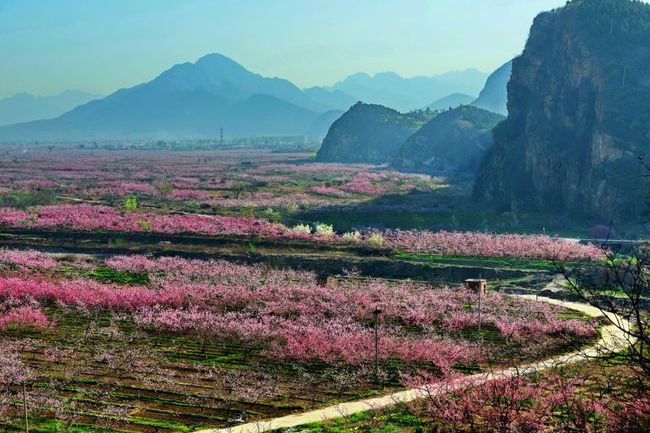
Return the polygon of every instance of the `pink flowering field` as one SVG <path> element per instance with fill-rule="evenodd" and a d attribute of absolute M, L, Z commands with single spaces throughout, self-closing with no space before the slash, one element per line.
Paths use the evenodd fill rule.
<path fill-rule="evenodd" d="M 384 281 L 344 275 L 320 285 L 315 273 L 220 261 L 134 255 L 103 258 L 73 257 L 56 258 L 36 251 L 1 250 L 0 255 L 0 335 L 5 347 L 24 347 L 18 354 L 0 353 L 4 357 L 19 356 L 29 374 L 48 387 L 29 389 L 33 405 L 67 422 L 79 422 L 78 413 L 61 403 L 63 390 L 75 387 L 83 398 L 78 409 L 82 412 L 94 406 L 96 421 L 110 423 L 110 414 L 121 413 L 126 430 L 145 431 L 140 418 L 157 419 L 155 409 L 163 405 L 169 423 L 225 425 L 234 413 L 250 418 L 289 413 L 333 401 L 357 398 L 375 391 L 377 379 L 387 388 L 399 386 L 402 375 L 424 370 L 434 375 L 471 371 L 548 356 L 582 344 L 595 336 L 595 324 L 546 303 L 525 301 L 492 292 L 481 299 L 481 331 L 478 335 L 478 296 L 460 287 Z M 379 342 L 377 378 L 374 369 L 374 315 L 376 309 L 382 310 L 378 317 Z M 132 416 L 133 407 L 141 407 L 142 416 Z M 122 371 L 124 363 L 136 366 L 135 370 Z M 192 406 L 201 410 L 192 421 Z M 92 389 L 82 381 L 92 377 Z"/>
<path fill-rule="evenodd" d="M 260 218 L 194 214 L 169 215 L 145 211 L 129 211 L 101 205 L 77 204 L 73 205 L 52 205 L 31 207 L 26 209 L 0 208 L 0 225 L 15 228 L 91 230 L 103 230 L 125 232 L 147 232 L 167 234 L 189 234 L 255 237 L 274 239 L 308 239 L 320 242 L 357 244 L 432 255 L 459 256 L 508 257 L 527 259 L 563 261 L 597 261 L 603 259 L 604 251 L 598 247 L 541 235 L 495 234 L 472 232 L 439 232 L 392 230 L 382 232 L 372 231 L 361 233 L 355 238 L 332 234 L 299 231 L 283 225 Z M 377 235 L 381 240 L 380 244 L 376 243 Z"/>
<path fill-rule="evenodd" d="M 381 167 L 365 165 L 322 164 L 310 162 L 307 154 L 274 154 L 267 151 L 232 151 L 160 152 L 132 151 L 127 154 L 103 151 L 83 151 L 68 148 L 55 151 L 34 150 L 24 154 L 0 154 L 0 202 L 62 202 L 77 200 L 98 202 L 106 204 L 120 203 L 125 196 L 136 195 L 142 204 L 158 207 L 163 203 L 170 208 L 182 208 L 199 205 L 207 209 L 235 211 L 244 208 L 291 210 L 295 208 L 357 203 L 388 194 L 430 190 L 438 187 L 443 181 L 425 175 L 400 173 Z"/>
<path fill-rule="evenodd" d="M 546 236 L 509 235 L 462 231 L 392 230 L 361 226 L 350 229 L 333 226 L 330 231 L 317 231 L 319 209 L 382 208 L 375 200 L 423 195 L 443 189 L 447 186 L 445 180 L 418 174 L 396 172 L 381 166 L 313 163 L 307 154 L 277 154 L 262 150 L 171 152 L 150 152 L 138 150 L 120 153 L 103 150 L 81 150 L 69 147 L 49 151 L 44 149 L 20 153 L 6 152 L 0 156 L 0 227 L 28 229 L 104 231 L 221 236 L 235 236 L 274 239 L 306 239 L 332 243 L 354 243 L 401 252 L 446 256 L 479 256 L 564 261 L 600 260 L 604 252 L 598 248 Z M 310 208 L 315 212 L 313 220 L 301 219 Z"/>

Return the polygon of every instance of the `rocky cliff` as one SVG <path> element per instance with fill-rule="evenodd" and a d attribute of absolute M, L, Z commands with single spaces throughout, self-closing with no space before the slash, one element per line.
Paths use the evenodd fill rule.
<path fill-rule="evenodd" d="M 399 149 L 391 165 L 396 168 L 401 170 L 440 174 L 463 175 L 473 176 L 483 155 L 492 145 L 492 129 L 505 118 L 500 115 L 468 105 L 465 105 L 442 113 L 431 120 L 411 136 Z"/>
<path fill-rule="evenodd" d="M 317 160 L 327 162 L 367 163 L 380 164 L 390 161 L 397 150 L 409 136 L 425 123 L 435 113 L 429 110 L 412 112 L 404 114 L 392 109 L 380 105 L 359 103 L 353 106 L 337 120 L 331 126 L 317 155 Z"/>
<path fill-rule="evenodd" d="M 650 5 L 630 0 L 573 0 L 562 8 L 539 15 L 534 21 L 523 54 L 513 61 L 511 77 L 508 86 L 508 118 L 494 129 L 495 143 L 481 164 L 474 191 L 476 197 L 499 205 L 505 210 L 540 210 L 627 220 L 635 218 L 641 210 L 645 186 L 639 156 L 648 156 L 650 145 Z"/>

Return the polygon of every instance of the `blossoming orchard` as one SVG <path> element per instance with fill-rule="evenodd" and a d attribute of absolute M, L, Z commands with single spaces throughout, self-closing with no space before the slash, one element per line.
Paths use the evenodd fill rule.
<path fill-rule="evenodd" d="M 409 418 L 411 429 L 431 427 L 432 431 L 560 431 L 571 424 L 572 431 L 624 431 L 622 425 L 641 425 L 648 410 L 648 395 L 628 393 L 621 383 L 609 395 L 598 394 L 607 383 L 603 365 L 586 359 L 566 370 L 539 371 L 483 382 L 474 380 L 482 375 L 559 358 L 599 344 L 609 316 L 591 316 L 549 300 L 567 298 L 578 279 L 558 276 L 570 270 L 599 270 L 612 264 L 633 263 L 628 255 L 613 256 L 607 245 L 563 233 L 529 230 L 517 234 L 502 224 L 480 229 L 458 211 L 447 178 L 393 171 L 385 166 L 314 163 L 307 154 L 243 150 L 199 150 L 161 153 L 138 150 L 123 152 L 68 147 L 0 154 L 0 431 L 184 432 L 245 425 L 416 388 L 446 390 L 349 419 L 337 414 L 338 427 L 373 432 L 372 419 L 390 418 L 400 430 Z M 615 372 L 631 382 L 633 374 L 617 363 Z M 422 208 L 422 200 L 442 200 L 440 207 Z M 607 295 L 622 297 L 620 287 L 607 287 Z M 560 412 L 563 421 L 548 421 Z M 429 215 L 413 221 L 410 214 Z M 477 290 L 469 281 L 485 283 Z M 456 430 L 432 430 L 447 425 Z"/>
<path fill-rule="evenodd" d="M 98 385 L 129 392 L 132 372 L 128 372 L 129 380 L 116 378 L 114 370 L 124 368 L 122 357 L 135 357 L 141 364 L 160 359 L 161 365 L 143 367 L 143 377 L 136 380 L 141 391 L 152 395 L 176 392 L 183 386 L 193 389 L 184 399 L 205 399 L 211 408 L 223 395 L 205 395 L 199 386 L 208 364 L 210 374 L 228 376 L 228 369 L 240 364 L 268 382 L 269 393 L 252 402 L 245 396 L 234 398 L 232 409 L 215 407 L 211 415 L 217 421 L 225 409 L 253 418 L 255 404 L 265 405 L 270 414 L 285 413 L 284 406 L 311 406 L 299 400 L 308 397 L 298 383 L 308 379 L 324 389 L 317 400 L 328 401 L 333 390 L 363 396 L 375 386 L 371 372 L 374 356 L 372 311 L 381 308 L 380 374 L 384 387 L 398 387 L 401 375 L 421 369 L 439 374 L 455 369 L 474 371 L 510 360 L 534 359 L 560 351 L 568 345 L 586 343 L 595 336 L 595 323 L 578 318 L 567 318 L 565 310 L 542 303 L 532 303 L 493 293 L 482 300 L 482 331 L 477 333 L 478 294 L 459 287 L 439 287 L 418 283 L 390 283 L 344 276 L 325 286 L 318 285 L 316 274 L 215 261 L 189 260 L 174 257 L 114 256 L 104 261 L 58 260 L 32 251 L 22 252 L 6 250 L 1 257 L 4 274 L 0 279 L 0 296 L 3 300 L 0 326 L 11 345 L 29 344 L 29 365 L 47 382 L 59 380 L 56 373 L 42 368 L 54 354 L 59 354 L 58 363 L 64 371 L 72 361 L 79 370 L 68 386 L 81 386 L 82 379 L 92 374 Z M 187 370 L 198 377 L 191 385 L 181 385 Z M 51 384 L 49 393 L 63 392 L 61 384 Z M 184 416 L 183 399 L 175 403 L 180 417 Z M 17 333 L 22 329 L 29 330 L 29 342 Z M 40 391 L 30 385 L 30 395 L 38 399 Z M 279 391 L 293 386 L 295 397 Z M 102 406 L 101 400 L 78 405 Z M 118 407 L 134 408 L 122 400 Z M 234 394 L 246 393 L 240 384 Z M 84 340 L 82 348 L 74 337 Z"/>

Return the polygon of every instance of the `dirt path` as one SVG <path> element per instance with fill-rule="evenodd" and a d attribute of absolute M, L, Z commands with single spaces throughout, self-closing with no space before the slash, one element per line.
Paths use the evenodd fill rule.
<path fill-rule="evenodd" d="M 303 413 L 296 414 L 219 429 L 202 430 L 197 433 L 256 433 L 339 418 L 374 409 L 378 409 L 410 401 L 440 392 L 443 389 L 435 385 L 407 390 L 380 397 L 352 402 L 342 403 L 332 406 Z M 601 328 L 601 339 L 593 345 L 580 350 L 541 361 L 523 365 L 490 373 L 485 373 L 469 376 L 462 380 L 481 383 L 499 378 L 510 377 L 535 370 L 539 371 L 561 365 L 566 365 L 591 358 L 605 352 L 620 351 L 630 344 L 623 329 L 629 329 L 630 324 L 624 319 L 610 313 L 604 313 L 622 328 L 612 325 Z M 563 301 L 531 295 L 513 295 L 526 299 L 542 301 L 561 306 L 584 313 L 592 317 L 600 317 L 604 314 L 597 308 L 583 304 Z M 458 386 L 464 385 L 459 382 Z"/>

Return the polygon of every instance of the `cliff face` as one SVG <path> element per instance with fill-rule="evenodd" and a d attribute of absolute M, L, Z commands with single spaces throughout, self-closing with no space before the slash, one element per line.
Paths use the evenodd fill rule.
<path fill-rule="evenodd" d="M 394 167 L 401 170 L 440 174 L 471 176 L 475 174 L 480 160 L 486 151 L 493 144 L 492 129 L 505 118 L 500 115 L 468 105 L 465 105 L 442 113 L 431 120 L 411 136 L 399 149 L 396 156 L 390 164 Z"/>
<path fill-rule="evenodd" d="M 367 163 L 380 164 L 390 161 L 399 147 L 408 137 L 428 120 L 429 115 L 427 111 L 402 114 L 395 110 L 380 105 L 357 103 L 332 124 L 316 157 L 317 161 L 330 162 Z"/>
<path fill-rule="evenodd" d="M 631 220 L 639 214 L 645 186 L 639 156 L 647 157 L 650 146 L 650 6 L 637 1 L 625 0 L 574 0 L 561 9 L 539 15 L 534 22 L 523 54 L 513 61 L 511 77 L 508 86 L 508 118 L 494 129 L 495 143 L 482 162 L 475 185 L 474 193 L 477 198 L 496 203 L 505 209 L 560 211 L 576 214 Z"/>

